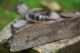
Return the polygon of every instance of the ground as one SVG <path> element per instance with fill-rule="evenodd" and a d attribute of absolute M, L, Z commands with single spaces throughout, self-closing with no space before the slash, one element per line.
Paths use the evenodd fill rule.
<path fill-rule="evenodd" d="M 15 11 L 15 6 L 16 2 L 20 1 L 19 0 L 15 1 L 17 0 L 1 0 L 0 3 L 0 29 L 2 29 L 4 27 L 10 22 L 15 19 L 19 17 L 19 16 Z M 56 1 L 63 7 L 61 8 L 68 10 L 68 11 L 72 11 L 80 9 L 79 3 L 80 5 L 80 0 L 55 0 Z M 41 6 L 40 5 L 40 0 L 23 0 L 24 4 L 25 3 L 30 7 L 28 8 L 33 8 Z M 54 1 L 54 0 L 49 0 L 49 2 Z"/>

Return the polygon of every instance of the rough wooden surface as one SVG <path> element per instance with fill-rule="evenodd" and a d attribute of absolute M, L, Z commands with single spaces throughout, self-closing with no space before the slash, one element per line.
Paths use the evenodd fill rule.
<path fill-rule="evenodd" d="M 11 48 L 10 50 L 13 52 L 22 50 L 37 46 L 47 44 L 45 43 L 54 42 L 56 40 L 65 39 L 63 38 L 68 38 L 76 36 L 80 33 L 79 30 L 80 32 L 80 26 L 79 21 L 80 23 L 80 18 L 78 17 L 72 17 L 74 18 L 67 19 L 62 21 L 49 24 L 39 23 L 35 24 L 28 28 L 26 28 L 23 30 L 15 34 L 15 35 L 10 44 Z"/>
<path fill-rule="evenodd" d="M 62 27 L 60 29 L 63 29 L 64 32 L 68 32 L 74 34 L 76 36 L 72 38 L 67 38 L 67 39 L 64 39 L 59 41 L 56 41 L 51 43 L 48 43 L 49 44 L 43 45 L 44 46 L 34 47 L 33 49 L 34 49 L 40 52 L 40 53 L 54 53 L 55 52 L 56 53 L 60 49 L 69 45 L 75 44 L 75 43 L 80 41 L 80 36 L 78 36 L 79 35 L 80 26 L 79 26 L 80 24 L 79 23 L 80 22 L 80 18 L 78 17 L 77 18 L 71 19 L 67 21 L 64 21 L 65 23 L 60 22 L 61 26 L 65 26 L 65 27 Z M 71 29 L 71 31 L 70 32 L 69 31 L 64 31 L 64 30 L 66 30 L 66 29 Z M 62 37 L 66 36 L 66 33 L 63 34 Z M 57 38 L 59 37 L 60 38 L 62 39 L 60 34 Z M 68 37 L 70 37 L 71 35 L 68 35 Z M 4 37 L 4 33 L 3 33 L 3 37 Z M 38 44 L 34 42 L 35 44 Z M 26 45 L 26 46 L 29 46 L 29 45 Z M 8 34 L 10 36 L 10 34 Z M 62 33 L 59 33 L 62 34 Z M 20 44 L 23 45 L 23 44 Z M 16 49 L 18 49 L 16 48 Z M 66 22 L 67 22 L 67 23 Z M 62 23 L 62 24 L 61 23 Z M 7 31 L 7 30 L 6 30 Z M 6 33 L 7 33 L 7 32 Z M 10 32 L 9 32 L 10 33 Z M 75 33 L 75 34 L 74 33 Z M 49 40 L 49 39 L 48 39 Z M 39 41 L 38 41 L 39 42 Z M 47 52 L 46 51 L 47 51 Z"/>

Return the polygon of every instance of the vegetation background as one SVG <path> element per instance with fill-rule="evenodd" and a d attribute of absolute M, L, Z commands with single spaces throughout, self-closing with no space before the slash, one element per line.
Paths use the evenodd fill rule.
<path fill-rule="evenodd" d="M 17 18 L 19 18 L 19 15 L 16 13 L 15 8 L 16 3 L 20 0 L 0 0 L 0 30 L 8 24 L 8 23 Z M 49 2 L 53 2 L 52 1 L 54 2 L 55 1 L 59 3 L 63 9 L 67 10 L 68 11 L 76 11 L 80 9 L 80 5 L 79 7 L 80 3 L 80 0 L 49 0 Z M 23 2 L 23 3 L 27 4 L 29 8 L 33 8 L 40 7 L 40 0 L 22 0 Z"/>

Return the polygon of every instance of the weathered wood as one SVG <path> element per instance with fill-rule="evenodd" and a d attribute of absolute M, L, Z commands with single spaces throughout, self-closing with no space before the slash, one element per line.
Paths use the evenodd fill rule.
<path fill-rule="evenodd" d="M 79 21 L 80 23 L 80 17 L 75 17 L 67 19 L 66 19 L 62 21 L 53 23 L 44 22 L 43 24 L 43 22 L 39 23 L 36 23 L 31 26 L 27 28 L 23 28 L 25 29 L 21 31 L 17 33 L 16 33 L 10 44 L 11 48 L 9 49 L 13 52 L 18 51 L 26 49 L 37 46 L 46 44 L 57 40 L 68 38 L 76 36 L 80 33 L 79 30 L 80 32 L 80 26 Z"/>

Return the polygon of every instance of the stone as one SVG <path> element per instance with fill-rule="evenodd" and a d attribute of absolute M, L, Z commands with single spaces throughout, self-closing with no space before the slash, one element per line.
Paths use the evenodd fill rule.
<path fill-rule="evenodd" d="M 61 19 L 60 15 L 56 12 L 51 12 L 50 15 L 50 19 L 54 19 L 58 20 Z"/>
<path fill-rule="evenodd" d="M 28 8 L 26 4 L 19 4 L 15 7 L 17 8 L 17 12 L 21 15 L 23 16 L 28 10 Z"/>
<path fill-rule="evenodd" d="M 26 25 L 27 25 L 28 21 L 26 20 L 17 20 L 16 23 L 13 23 L 13 27 L 16 28 L 22 27 Z"/>
<path fill-rule="evenodd" d="M 62 10 L 60 5 L 56 2 L 53 2 L 49 4 L 48 7 L 50 10 L 60 12 Z"/>

